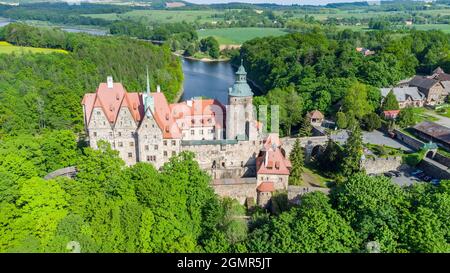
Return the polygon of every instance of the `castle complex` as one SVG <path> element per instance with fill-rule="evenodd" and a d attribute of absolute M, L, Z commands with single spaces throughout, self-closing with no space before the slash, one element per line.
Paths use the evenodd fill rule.
<path fill-rule="evenodd" d="M 212 176 L 212 183 L 219 195 L 225 195 L 237 198 L 243 203 L 252 199 L 256 201 L 258 205 L 265 206 L 269 203 L 273 191 L 287 189 L 291 165 L 281 144 L 277 134 L 263 134 L 262 124 L 257 121 L 252 102 L 253 94 L 247 82 L 245 68 L 241 65 L 236 73 L 236 80 L 233 86 L 229 88 L 227 107 L 213 99 L 193 99 L 179 103 L 169 104 L 159 86 L 155 92 L 151 92 L 148 77 L 146 92 L 140 93 L 127 92 L 121 83 L 113 82 L 112 77 L 108 77 L 106 83 L 101 83 L 95 93 L 85 94 L 82 103 L 83 107 L 85 128 L 89 138 L 90 146 L 96 150 L 98 140 L 108 141 L 111 147 L 119 152 L 121 158 L 130 166 L 138 162 L 146 162 L 152 164 L 158 169 L 173 156 L 183 151 L 192 151 L 201 167 Z M 221 189 L 231 186 L 234 190 L 240 187 L 244 185 L 246 190 L 233 194 Z"/>

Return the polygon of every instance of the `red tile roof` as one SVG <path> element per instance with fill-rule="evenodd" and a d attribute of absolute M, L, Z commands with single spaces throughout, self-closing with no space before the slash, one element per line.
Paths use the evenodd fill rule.
<path fill-rule="evenodd" d="M 138 122 L 143 118 L 143 108 L 139 93 L 127 93 L 121 83 L 114 83 L 112 88 L 108 88 L 107 83 L 101 83 L 95 93 L 89 93 L 84 96 L 82 103 L 85 107 L 86 111 L 86 118 L 89 123 L 92 113 L 92 112 L 95 107 L 101 107 L 108 120 L 111 124 L 115 124 L 121 107 L 127 107 L 135 121 Z"/>
<path fill-rule="evenodd" d="M 213 99 L 196 99 L 194 100 L 187 101 L 179 103 L 170 104 L 171 112 L 174 117 L 178 122 L 179 125 L 184 123 L 186 128 L 197 126 L 213 126 L 213 125 L 217 128 L 225 128 L 225 115 L 226 111 L 224 106 L 218 101 Z M 192 123 L 192 118 L 196 119 L 193 125 Z M 199 118 L 200 116 L 202 121 L 198 124 Z"/>
<path fill-rule="evenodd" d="M 257 191 L 262 192 L 274 192 L 275 190 L 274 183 L 272 182 L 263 182 L 257 187 Z"/>
<path fill-rule="evenodd" d="M 157 92 L 155 93 L 151 93 L 154 99 L 154 116 L 157 123 L 163 133 L 163 138 L 181 138 L 181 133 L 174 119 L 169 105 L 163 92 Z"/>
<path fill-rule="evenodd" d="M 193 116 L 197 123 L 199 116 L 202 121 L 197 125 L 202 126 L 214 126 L 217 128 L 225 128 L 225 108 L 219 101 L 212 99 L 199 99 L 181 103 L 169 104 L 163 92 L 150 93 L 154 100 L 154 112 L 152 113 L 165 138 L 181 138 L 180 125 L 184 123 L 191 125 L 191 121 Z M 121 107 L 127 107 L 129 110 L 134 120 L 138 123 L 144 118 L 144 104 L 142 100 L 142 94 L 138 93 L 128 93 L 121 83 L 113 83 L 112 88 L 108 88 L 107 83 L 101 83 L 95 93 L 86 93 L 81 104 L 84 105 L 86 114 L 86 122 L 88 123 L 91 117 L 94 107 L 101 107 L 108 120 L 111 124 L 115 124 Z M 181 120 L 180 124 L 177 124 L 177 120 Z"/>
<path fill-rule="evenodd" d="M 384 112 L 383 110 L 383 115 L 386 117 L 397 117 L 400 112 L 400 110 L 385 110 Z"/>
<path fill-rule="evenodd" d="M 272 146 L 271 148 L 267 149 L 263 149 L 261 154 L 256 159 L 257 174 L 264 174 L 285 175 L 289 175 L 290 173 L 291 162 L 285 157 L 279 147 Z"/>
<path fill-rule="evenodd" d="M 309 118 L 314 119 L 323 119 L 324 117 L 324 116 L 320 111 L 316 110 L 313 111 L 308 114 Z"/>

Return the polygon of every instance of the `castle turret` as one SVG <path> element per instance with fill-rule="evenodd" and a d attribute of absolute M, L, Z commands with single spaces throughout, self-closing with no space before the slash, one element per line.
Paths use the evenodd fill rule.
<path fill-rule="evenodd" d="M 236 73 L 236 80 L 233 86 L 229 88 L 228 106 L 226 122 L 227 139 L 248 140 L 256 138 L 256 134 L 254 129 L 252 129 L 254 122 L 253 105 L 252 103 L 253 93 L 247 82 L 247 74 L 241 60 L 241 64 Z"/>

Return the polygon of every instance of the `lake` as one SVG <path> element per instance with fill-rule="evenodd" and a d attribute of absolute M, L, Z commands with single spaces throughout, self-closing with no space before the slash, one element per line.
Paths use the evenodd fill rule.
<path fill-rule="evenodd" d="M 201 62 L 203 61 L 190 60 L 181 58 L 184 76 L 184 92 L 181 98 L 182 101 L 201 96 L 219 100 L 222 104 L 227 104 L 229 87 L 235 82 L 235 72 L 230 62 Z"/>

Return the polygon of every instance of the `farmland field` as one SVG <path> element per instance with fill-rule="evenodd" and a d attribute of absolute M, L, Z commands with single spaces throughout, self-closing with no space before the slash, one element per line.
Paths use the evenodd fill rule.
<path fill-rule="evenodd" d="M 135 10 L 120 14 L 113 13 L 103 14 L 87 14 L 83 16 L 95 18 L 99 18 L 107 20 L 115 20 L 124 19 L 136 21 L 140 21 L 146 23 L 154 22 L 167 23 L 180 22 L 184 21 L 189 22 L 200 21 L 201 23 L 208 22 L 212 22 L 217 20 L 213 17 L 217 14 L 224 13 L 220 11 L 208 10 L 189 11 L 183 10 L 178 11 L 158 10 Z"/>
<path fill-rule="evenodd" d="M 241 44 L 248 40 L 259 37 L 274 36 L 280 36 L 288 33 L 282 30 L 284 29 L 274 28 L 222 28 L 218 29 L 203 29 L 198 31 L 199 38 L 211 36 L 215 37 L 221 45 L 236 44 Z"/>
<path fill-rule="evenodd" d="M 418 30 L 440 30 L 446 33 L 450 33 L 450 25 L 448 24 L 424 24 L 422 25 L 414 25 L 413 27 Z"/>
<path fill-rule="evenodd" d="M 39 48 L 30 47 L 16 46 L 4 41 L 0 41 L 0 54 L 3 53 L 10 54 L 14 52 L 15 53 L 24 53 L 28 52 L 35 53 L 52 53 L 54 52 L 67 54 L 68 52 L 64 50 L 59 49 Z"/>

